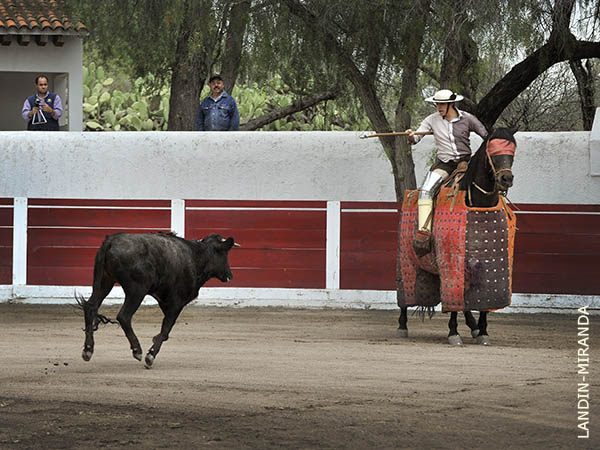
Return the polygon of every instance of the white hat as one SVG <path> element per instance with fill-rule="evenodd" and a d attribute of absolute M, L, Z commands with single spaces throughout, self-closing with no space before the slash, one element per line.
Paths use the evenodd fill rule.
<path fill-rule="evenodd" d="M 459 95 L 452 91 L 447 89 L 443 89 L 436 92 L 434 96 L 425 99 L 426 102 L 435 103 L 444 103 L 457 102 L 463 100 L 464 98 L 463 96 Z"/>

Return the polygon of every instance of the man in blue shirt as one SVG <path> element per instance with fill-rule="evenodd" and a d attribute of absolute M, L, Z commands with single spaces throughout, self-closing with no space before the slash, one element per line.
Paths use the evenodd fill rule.
<path fill-rule="evenodd" d="M 239 114 L 236 102 L 228 93 L 224 91 L 224 84 L 220 75 L 213 75 L 209 80 L 209 86 L 212 93 L 202 101 L 196 123 L 196 131 L 232 131 L 239 130 Z"/>

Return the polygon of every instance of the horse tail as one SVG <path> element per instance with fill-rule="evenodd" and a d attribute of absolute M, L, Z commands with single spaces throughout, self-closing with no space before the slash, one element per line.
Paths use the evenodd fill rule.
<path fill-rule="evenodd" d="M 414 315 L 416 314 L 423 322 L 424 320 L 427 315 L 430 320 L 435 314 L 435 307 L 429 306 L 418 306 L 413 314 Z"/>

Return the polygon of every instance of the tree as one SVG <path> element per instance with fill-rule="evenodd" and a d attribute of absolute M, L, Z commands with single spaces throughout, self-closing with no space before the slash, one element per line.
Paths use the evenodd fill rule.
<path fill-rule="evenodd" d="M 220 69 L 225 79 L 226 91 L 232 92 L 240 73 L 247 47 L 248 27 L 254 15 L 259 15 L 266 4 L 258 3 L 254 8 L 252 0 L 108 0 L 101 2 L 90 0 L 65 0 L 73 15 L 81 19 L 90 29 L 92 42 L 104 56 L 118 60 L 131 67 L 135 76 L 142 76 L 148 73 L 155 75 L 158 87 L 166 79 L 170 80 L 171 89 L 168 124 L 169 130 L 194 130 L 200 95 L 206 81 L 216 69 Z M 309 99 L 298 99 L 295 109 L 272 111 L 269 115 L 243 125 L 244 129 L 251 130 L 284 116 L 336 96 L 338 89 L 328 89 L 324 91 L 308 93 Z"/>

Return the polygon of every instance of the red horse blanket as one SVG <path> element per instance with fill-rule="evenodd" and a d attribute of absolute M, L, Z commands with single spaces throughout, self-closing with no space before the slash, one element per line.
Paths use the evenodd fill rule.
<path fill-rule="evenodd" d="M 485 311 L 503 308 L 509 305 L 511 297 L 512 267 L 516 226 L 515 214 L 509 209 L 502 198 L 496 206 L 489 208 L 474 208 L 465 206 L 465 192 L 442 188 L 436 199 L 432 228 L 434 251 L 420 258 L 414 252 L 412 242 L 417 226 L 418 206 L 418 191 L 407 191 L 404 198 L 400 231 L 401 237 L 400 247 L 401 269 L 398 275 L 398 303 L 399 307 L 412 306 L 436 306 L 441 300 L 443 312 L 471 310 Z"/>

